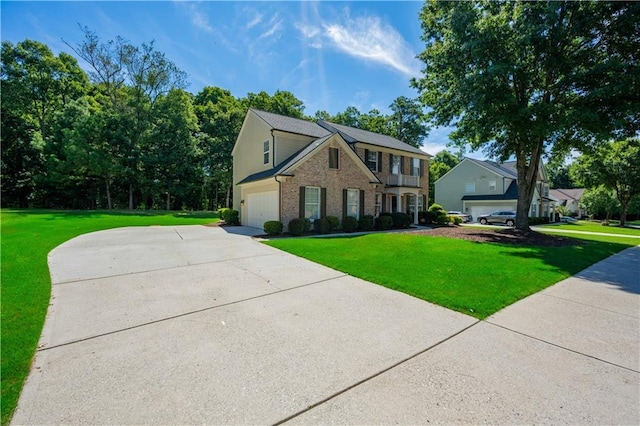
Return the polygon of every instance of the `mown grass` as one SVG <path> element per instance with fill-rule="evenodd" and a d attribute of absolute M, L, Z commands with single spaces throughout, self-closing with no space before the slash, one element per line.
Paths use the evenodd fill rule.
<path fill-rule="evenodd" d="M 548 225 L 539 225 L 538 227 L 542 229 L 548 229 L 550 232 L 556 229 L 579 231 L 615 234 L 628 235 L 640 236 L 640 229 L 615 226 L 604 226 L 599 223 L 584 221 L 580 221 L 572 223 L 567 223 Z"/>
<path fill-rule="evenodd" d="M 578 238 L 586 241 L 584 245 L 557 247 L 530 247 L 473 242 L 441 237 L 429 237 L 406 234 L 370 234 L 354 237 L 285 239 L 268 241 L 266 244 L 355 276 L 414 296 L 445 307 L 482 319 L 523 298 L 539 291 L 609 256 L 638 243 L 636 240 L 622 237 L 591 236 L 582 235 Z"/>
<path fill-rule="evenodd" d="M 217 214 L 207 213 L 116 211 L 62 211 L 40 210 L 1 210 L 1 316 L 1 425 L 9 424 L 25 379 L 29 371 L 42 328 L 49 301 L 51 286 L 46 254 L 58 245 L 76 236 L 90 232 L 106 229 L 129 226 L 205 224 L 219 220 Z"/>

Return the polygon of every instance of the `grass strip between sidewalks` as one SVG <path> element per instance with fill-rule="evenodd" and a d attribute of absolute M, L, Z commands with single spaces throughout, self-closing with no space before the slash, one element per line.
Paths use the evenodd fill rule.
<path fill-rule="evenodd" d="M 267 241 L 266 244 L 371 282 L 412 295 L 421 299 L 482 319 L 515 302 L 574 274 L 599 261 L 627 248 L 635 245 L 639 242 L 629 238 L 583 235 L 574 237 L 585 241 L 584 245 L 557 247 L 531 247 L 473 242 L 455 239 L 405 234 L 371 234 L 351 237 L 280 239 Z"/>
<path fill-rule="evenodd" d="M 29 371 L 31 363 L 41 332 L 49 302 L 51 285 L 46 256 L 53 248 L 70 239 L 85 233 L 112 228 L 131 226 L 207 224 L 218 220 L 217 214 L 209 213 L 154 212 L 134 211 L 62 211 L 40 210 L 3 210 L 1 214 L 1 276 L 2 280 L 1 293 L 2 306 L 1 319 L 1 425 L 8 424 L 14 411 L 25 379 Z"/>

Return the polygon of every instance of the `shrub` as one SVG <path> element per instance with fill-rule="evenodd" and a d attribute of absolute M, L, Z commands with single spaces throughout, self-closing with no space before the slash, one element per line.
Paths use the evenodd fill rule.
<path fill-rule="evenodd" d="M 298 236 L 303 235 L 305 226 L 305 220 L 300 218 L 295 218 L 291 220 L 290 219 L 288 226 L 288 230 L 291 235 Z"/>
<path fill-rule="evenodd" d="M 304 233 L 308 233 L 310 231 L 312 222 L 311 221 L 310 219 L 306 218 L 304 218 L 303 221 L 303 231 Z"/>
<path fill-rule="evenodd" d="M 382 230 L 390 230 L 393 225 L 393 220 L 390 215 L 385 215 L 381 214 L 377 219 L 375 224 L 377 229 Z"/>
<path fill-rule="evenodd" d="M 327 234 L 331 232 L 331 224 L 327 218 L 319 218 L 321 219 L 316 219 L 314 222 L 314 230 L 319 233 L 322 234 Z"/>
<path fill-rule="evenodd" d="M 229 225 L 238 225 L 240 224 L 239 219 L 239 212 L 236 210 L 229 209 L 229 210 L 225 212 L 225 223 Z"/>
<path fill-rule="evenodd" d="M 394 229 L 395 228 L 409 228 L 409 227 L 412 223 L 413 219 L 411 215 L 405 213 L 397 212 L 391 215 Z"/>
<path fill-rule="evenodd" d="M 220 216 L 220 218 L 226 222 L 226 220 L 228 213 L 231 209 L 227 208 L 222 208 L 218 210 L 218 212 Z"/>
<path fill-rule="evenodd" d="M 348 216 L 343 219 L 343 224 L 342 224 L 344 232 L 352 232 L 356 230 L 358 226 L 358 222 L 356 218 L 352 216 Z"/>
<path fill-rule="evenodd" d="M 331 227 L 330 230 L 333 231 L 334 231 L 339 228 L 340 224 L 340 223 L 339 219 L 335 216 L 327 216 L 326 218 L 329 222 Z"/>
<path fill-rule="evenodd" d="M 279 221 L 266 221 L 263 226 L 263 230 L 269 235 L 278 235 L 282 233 L 283 229 L 283 224 Z"/>
<path fill-rule="evenodd" d="M 369 215 L 364 215 L 359 219 L 358 224 L 359 229 L 366 231 L 369 231 L 373 229 L 374 221 L 374 220 L 373 216 Z"/>
<path fill-rule="evenodd" d="M 551 221 L 550 220 L 548 217 L 529 217 L 528 219 L 529 225 L 534 226 L 532 225 L 547 224 Z"/>
<path fill-rule="evenodd" d="M 460 225 L 462 222 L 462 218 L 458 216 L 454 215 L 449 215 L 448 217 L 449 223 L 453 223 L 455 225 Z"/>

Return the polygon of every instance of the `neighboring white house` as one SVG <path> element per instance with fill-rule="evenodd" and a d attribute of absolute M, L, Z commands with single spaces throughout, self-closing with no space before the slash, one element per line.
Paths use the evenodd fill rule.
<path fill-rule="evenodd" d="M 580 207 L 580 203 L 584 193 L 586 189 L 582 188 L 575 188 L 573 189 L 551 189 L 550 192 L 551 197 L 557 199 L 557 206 L 565 206 L 571 212 L 575 214 L 579 217 L 587 216 L 587 211 Z"/>
<path fill-rule="evenodd" d="M 516 211 L 518 193 L 516 161 L 501 163 L 464 158 L 461 162 L 435 182 L 435 202 L 443 206 L 445 210 L 452 210 L 459 211 L 472 215 L 475 221 L 479 215 L 487 214 L 497 210 Z M 549 196 L 549 185 L 544 165 L 541 164 L 529 216 L 534 217 L 550 217 L 552 201 Z"/>

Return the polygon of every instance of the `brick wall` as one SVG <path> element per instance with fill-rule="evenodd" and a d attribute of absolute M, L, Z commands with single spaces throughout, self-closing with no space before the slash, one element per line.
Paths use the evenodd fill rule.
<path fill-rule="evenodd" d="M 293 171 L 294 176 L 281 183 L 281 220 L 286 228 L 291 219 L 299 217 L 300 186 L 314 186 L 325 188 L 327 196 L 326 205 L 326 215 L 335 216 L 342 220 L 343 210 L 343 189 L 360 189 L 365 191 L 364 204 L 364 215 L 374 215 L 374 189 L 365 173 L 345 151 L 344 146 L 337 142 L 331 142 Z M 329 147 L 339 149 L 339 170 L 329 169 Z"/>

